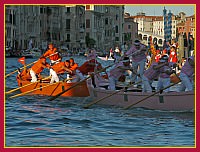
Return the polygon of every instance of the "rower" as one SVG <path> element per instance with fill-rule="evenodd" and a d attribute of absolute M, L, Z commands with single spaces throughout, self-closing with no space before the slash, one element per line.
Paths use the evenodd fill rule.
<path fill-rule="evenodd" d="M 164 63 L 157 61 L 159 62 L 153 62 L 148 69 L 144 71 L 144 73 L 142 77 L 143 88 L 142 92 L 152 92 L 152 87 L 151 87 L 153 80 L 157 78 L 160 72 L 159 71 L 160 68 L 166 65 L 168 65 L 168 62 L 164 62 Z"/>
<path fill-rule="evenodd" d="M 180 91 L 190 91 L 194 90 L 193 87 L 194 71 L 195 65 L 195 61 L 194 56 L 190 56 L 186 61 L 181 70 L 180 74 L 181 84 Z"/>
<path fill-rule="evenodd" d="M 157 89 L 158 91 L 163 89 L 164 88 L 168 87 L 170 84 L 170 75 L 176 72 L 173 70 L 172 70 L 171 66 L 174 64 L 169 62 L 168 61 L 168 57 L 169 56 L 165 55 L 161 57 L 159 61 L 161 63 L 167 63 L 159 69 L 159 76 L 157 85 Z M 168 88 L 162 91 L 166 92 L 169 92 L 170 90 L 170 88 Z"/>
<path fill-rule="evenodd" d="M 126 56 L 132 55 L 132 65 L 133 69 L 138 70 L 139 76 L 135 75 L 134 76 L 130 75 L 131 78 L 132 76 L 132 82 L 139 82 L 144 72 L 146 59 L 146 54 L 147 50 L 146 46 L 142 44 L 139 40 L 136 40 L 135 39 L 134 44 L 125 54 L 126 55 L 128 55 Z"/>
<path fill-rule="evenodd" d="M 30 70 L 30 74 L 32 79 L 31 78 L 31 82 L 36 82 L 37 81 L 37 77 L 39 77 L 41 72 L 42 72 L 44 68 L 50 68 L 50 65 L 46 62 L 46 58 L 45 57 L 41 57 L 31 68 Z"/>
<path fill-rule="evenodd" d="M 51 66 L 52 65 L 59 63 L 61 61 L 61 57 L 58 52 L 57 49 L 57 47 L 56 49 L 52 43 L 51 43 L 48 45 L 49 49 L 41 56 L 47 58 L 48 56 L 51 62 Z"/>
<path fill-rule="evenodd" d="M 133 70 L 133 69 L 130 65 L 130 61 L 129 57 L 124 57 L 123 60 L 116 64 L 115 67 L 108 72 L 109 85 L 109 89 L 112 90 L 116 90 L 116 84 L 120 77 L 121 76 L 128 70 Z"/>
<path fill-rule="evenodd" d="M 74 71 L 77 70 L 78 66 L 77 62 L 76 64 L 73 58 L 71 58 L 69 59 L 70 65 L 70 70 Z"/>
<path fill-rule="evenodd" d="M 64 72 L 67 72 L 67 78 L 69 78 L 69 74 L 72 74 L 72 70 L 70 70 L 70 62 L 71 61 L 67 60 L 64 62 L 60 62 L 56 64 L 53 65 L 50 69 L 50 76 L 52 76 L 50 83 L 54 83 L 54 81 L 57 82 L 59 82 L 59 79 L 58 74 L 64 74 Z M 66 81 L 69 82 L 71 81 Z"/>
<path fill-rule="evenodd" d="M 72 70 L 72 74 L 71 75 L 73 79 L 72 82 L 77 82 L 85 78 L 78 68 L 78 64 L 76 63 L 75 62 L 73 58 L 70 58 L 69 62 L 70 60 L 70 70 Z"/>

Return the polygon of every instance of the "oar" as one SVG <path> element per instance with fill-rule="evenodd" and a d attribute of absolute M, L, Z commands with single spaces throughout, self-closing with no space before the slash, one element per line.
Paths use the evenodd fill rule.
<path fill-rule="evenodd" d="M 24 66 L 24 67 L 19 68 L 20 70 L 24 69 L 25 66 L 27 67 L 37 62 L 39 60 L 35 61 Z M 6 75 L 5 78 L 6 78 L 12 74 L 16 73 L 18 70 L 16 70 Z M 47 58 L 58 53 L 58 52 L 55 53 L 50 55 L 45 58 Z"/>
<path fill-rule="evenodd" d="M 33 84 L 33 83 L 37 83 L 43 80 L 49 79 L 51 76 L 50 76 L 48 77 L 47 77 L 43 79 L 39 80 L 35 82 L 27 84 L 22 86 L 9 91 L 8 91 L 4 93 L 9 94 L 20 89 L 28 86 Z"/>
<path fill-rule="evenodd" d="M 179 83 L 180 82 L 181 82 L 180 78 L 178 82 L 177 80 L 177 82 L 170 85 L 152 94 L 134 103 L 129 105 L 128 106 L 123 109 L 126 110 L 139 103 L 157 94 L 164 90 L 173 86 Z"/>
<path fill-rule="evenodd" d="M 51 97 L 51 98 L 47 100 L 51 101 L 54 100 L 60 96 L 64 93 L 77 86 L 80 84 L 93 76 L 98 74 L 104 71 L 108 68 L 114 65 L 115 64 L 120 63 L 118 62 L 122 61 L 122 59 L 118 60 L 117 62 L 110 65 L 98 71 L 91 75 L 90 75 L 86 78 L 77 83 L 76 83 L 67 89 L 56 95 Z M 128 57 L 134 54 L 138 53 L 139 52 L 135 52 L 129 55 L 128 56 Z"/>
<path fill-rule="evenodd" d="M 48 87 L 52 85 L 59 84 L 61 82 L 64 82 L 62 81 L 58 81 L 60 82 L 53 83 L 50 84 L 45 86 L 33 89 L 19 94 L 9 97 L 10 98 L 12 98 L 24 95 L 30 93 L 34 91 Z M 64 81 L 71 80 L 71 78 L 69 79 L 64 80 Z"/>
<path fill-rule="evenodd" d="M 11 75 L 12 74 L 13 74 L 19 70 L 16 70 L 6 75 L 5 78 Z M 29 64 L 25 65 L 27 67 L 37 62 L 38 61 L 35 61 Z M 20 70 L 25 68 L 23 67 L 19 68 Z"/>
<path fill-rule="evenodd" d="M 137 84 L 142 82 L 143 81 L 139 81 L 139 82 L 131 84 L 128 84 L 127 86 L 120 90 L 115 91 L 114 93 L 110 94 L 107 96 L 103 97 L 98 100 L 92 102 L 84 106 L 83 108 L 87 109 L 91 106 L 103 100 L 116 94 L 120 92 L 125 91 L 130 87 L 133 85 Z"/>

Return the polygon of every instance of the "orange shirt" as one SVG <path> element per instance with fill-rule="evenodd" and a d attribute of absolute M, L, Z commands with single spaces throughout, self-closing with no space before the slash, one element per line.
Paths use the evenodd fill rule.
<path fill-rule="evenodd" d="M 73 66 L 70 66 L 70 70 L 74 71 L 75 70 L 78 68 L 78 64 L 76 63 L 75 62 Z"/>
<path fill-rule="evenodd" d="M 95 60 L 93 59 L 94 60 L 87 61 L 82 65 L 79 67 L 78 68 L 79 71 L 83 74 L 88 74 L 88 72 L 94 72 L 94 69 L 96 65 L 95 64 Z M 102 68 L 101 64 L 97 62 L 98 66 L 97 64 L 97 68 L 98 70 Z"/>
<path fill-rule="evenodd" d="M 39 60 L 30 68 L 37 74 L 41 73 L 44 68 L 43 66 L 49 67 L 51 66 L 47 63 L 43 64 L 41 59 Z"/>
<path fill-rule="evenodd" d="M 88 72 L 94 72 L 94 68 L 95 66 L 90 64 L 89 60 L 88 62 L 87 60 L 84 64 L 79 67 L 78 68 L 79 71 L 83 74 L 88 74 Z"/>
<path fill-rule="evenodd" d="M 53 70 L 57 73 L 64 73 L 66 71 L 63 69 L 63 65 L 65 68 L 65 63 L 64 62 L 60 62 L 56 64 L 55 64 L 52 66 Z"/>
<path fill-rule="evenodd" d="M 54 52 L 54 51 L 49 49 L 49 50 L 46 51 L 43 56 L 45 57 L 49 57 L 50 60 L 57 61 L 60 57 L 58 53 L 59 52 Z"/>

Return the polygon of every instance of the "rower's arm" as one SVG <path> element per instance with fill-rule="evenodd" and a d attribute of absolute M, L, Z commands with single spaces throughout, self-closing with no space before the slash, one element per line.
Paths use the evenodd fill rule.
<path fill-rule="evenodd" d="M 62 66 L 62 70 L 63 69 L 68 72 L 72 74 L 72 70 L 71 70 L 64 66 Z"/>

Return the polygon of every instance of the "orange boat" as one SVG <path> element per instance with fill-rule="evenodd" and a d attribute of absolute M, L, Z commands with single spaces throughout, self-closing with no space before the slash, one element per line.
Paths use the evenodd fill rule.
<path fill-rule="evenodd" d="M 31 83 L 30 81 L 26 80 L 20 80 L 18 76 L 17 78 L 18 86 L 21 87 L 23 87 L 19 90 L 23 93 L 30 91 L 31 92 L 28 94 L 36 94 L 41 95 L 54 96 L 69 88 L 75 84 L 78 83 L 80 84 L 74 87 L 68 91 L 62 94 L 62 96 L 67 97 L 86 97 L 90 95 L 89 92 L 87 85 L 87 84 L 85 81 L 80 83 L 78 82 L 69 83 L 65 82 L 61 82 L 50 84 L 50 80 L 47 80 L 39 82 Z M 33 91 L 30 90 L 35 90 Z"/>

